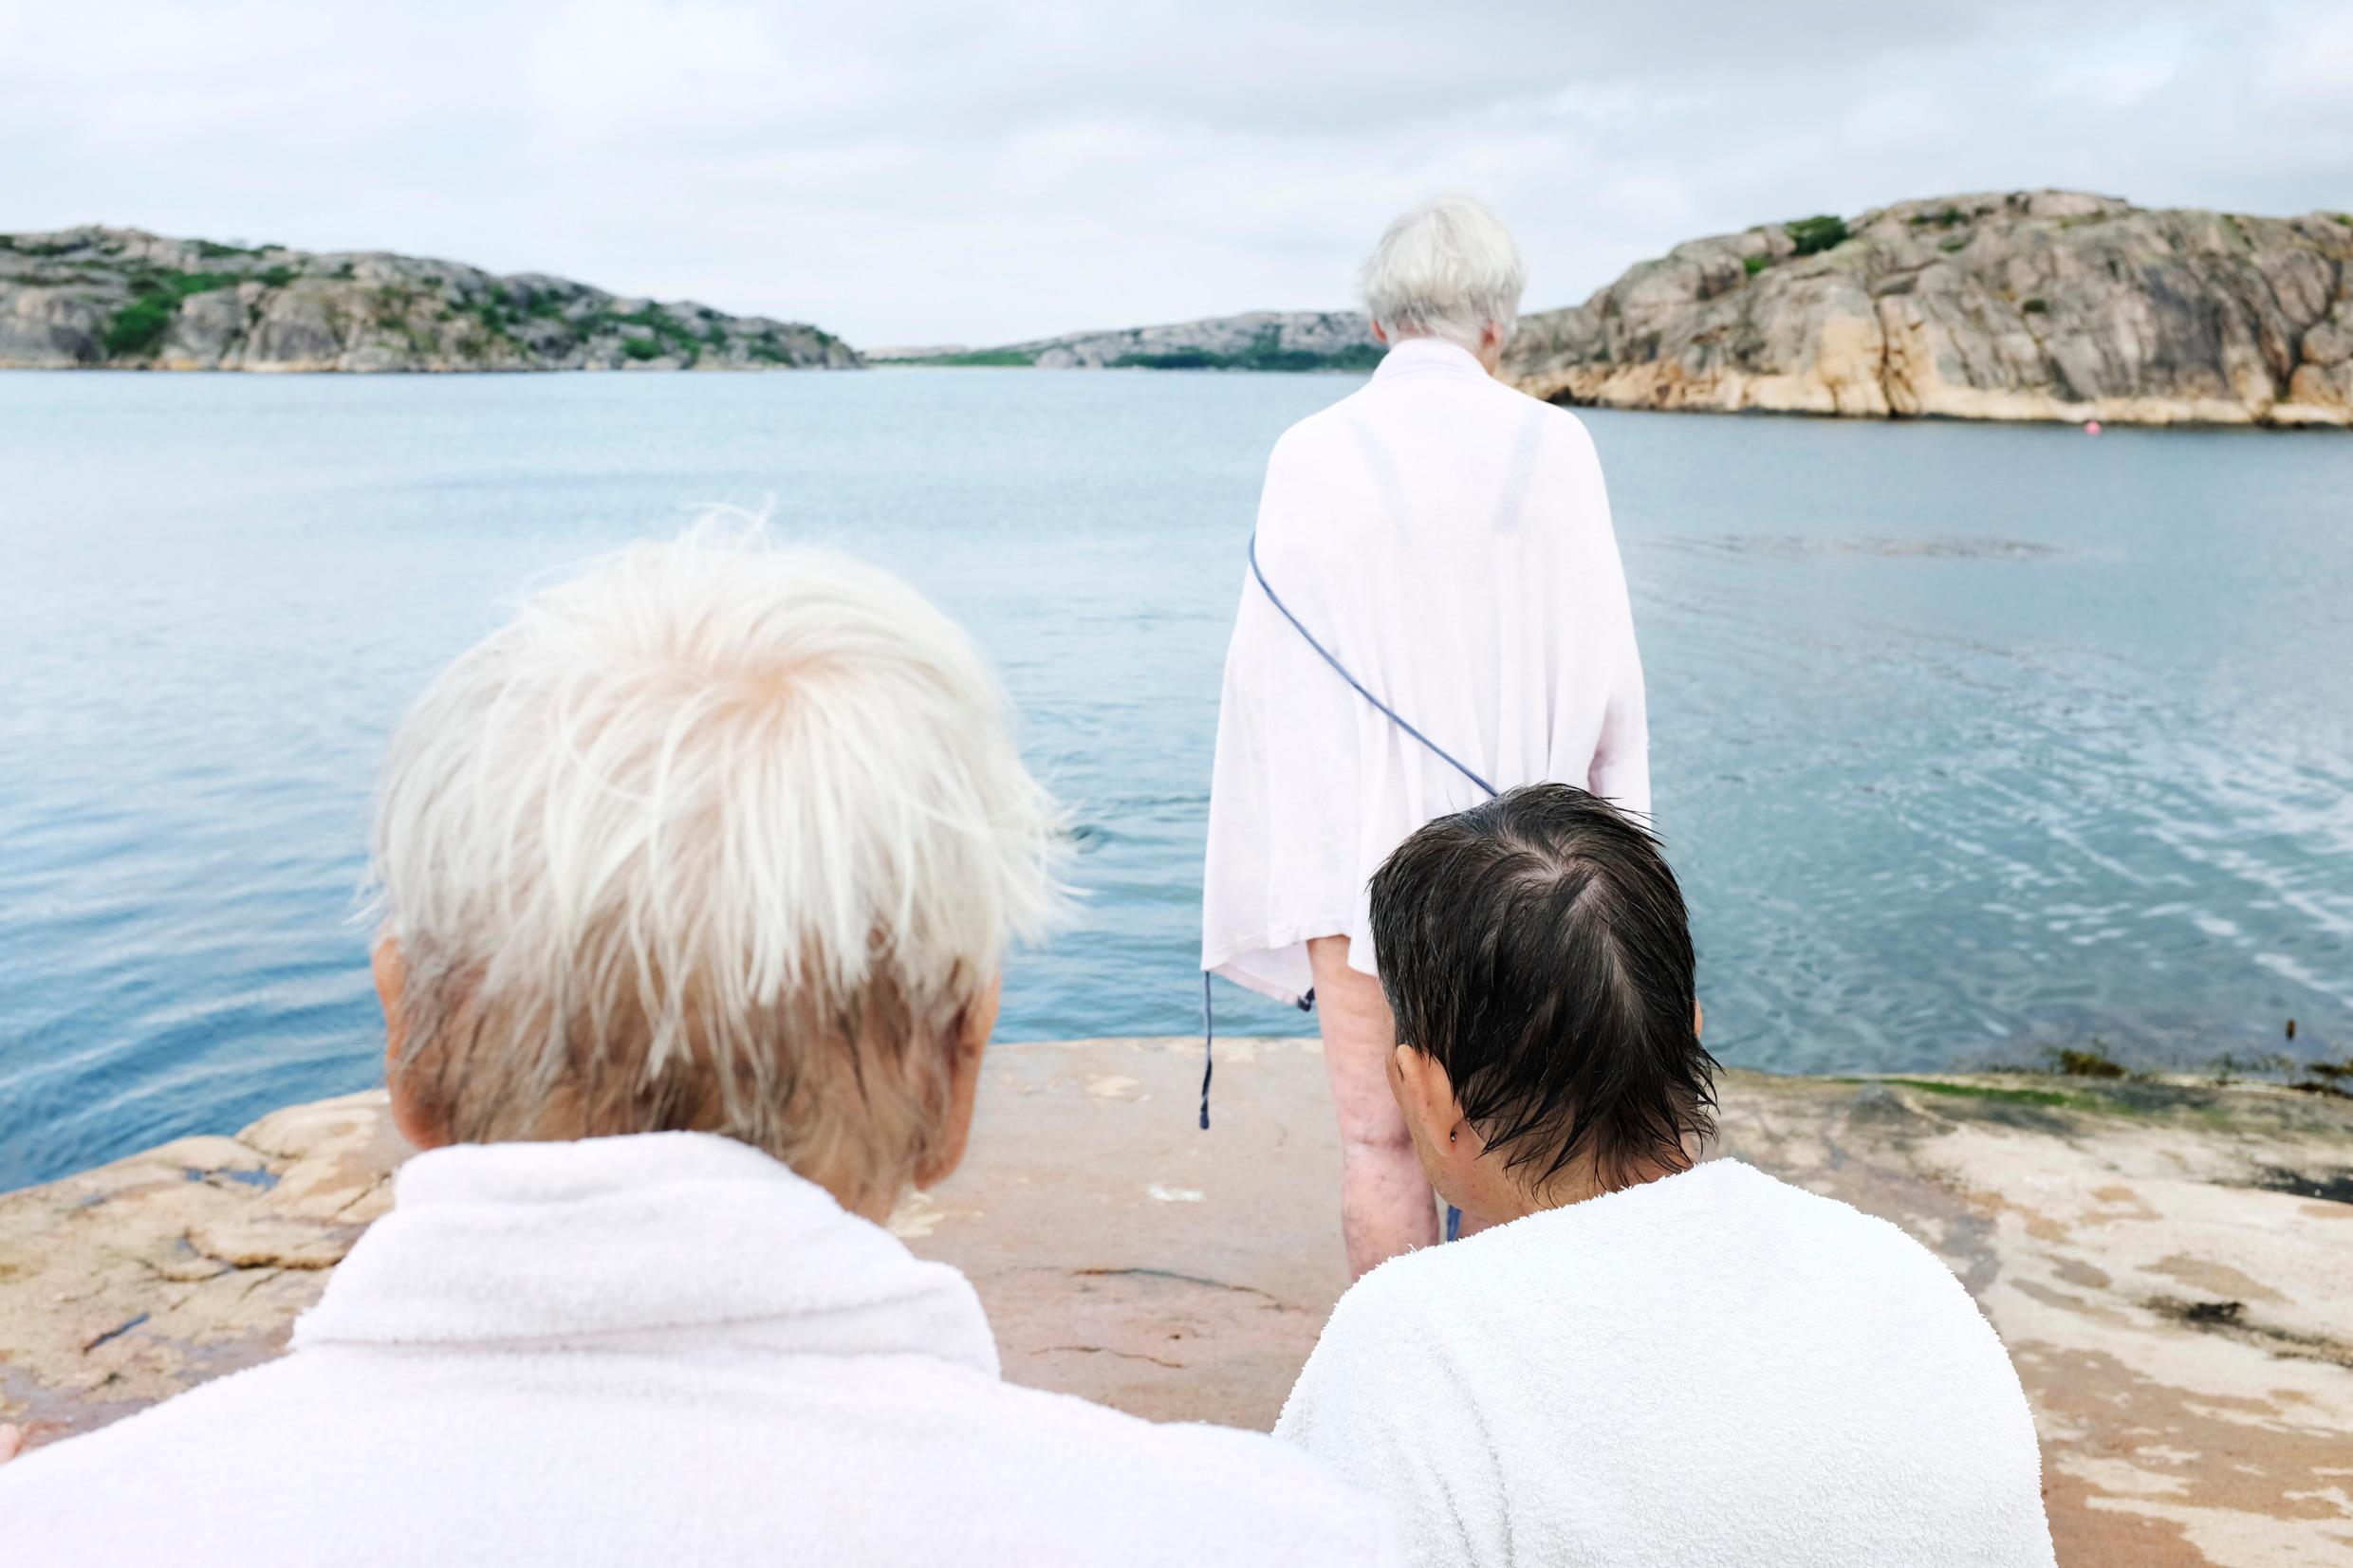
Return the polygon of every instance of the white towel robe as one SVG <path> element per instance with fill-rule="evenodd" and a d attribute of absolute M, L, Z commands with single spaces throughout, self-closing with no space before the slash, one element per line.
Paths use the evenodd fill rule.
<path fill-rule="evenodd" d="M 1274 592 L 1359 681 L 1497 789 L 1547 780 L 1578 784 L 1646 816 L 1651 808 L 1642 673 L 1603 477 L 1589 436 L 1575 416 L 1493 381 L 1467 351 L 1431 339 L 1408 339 L 1391 349 L 1364 388 L 1287 431 L 1270 457 L 1257 524 L 1257 557 Z M 1244 567 L 1241 600 L 1226 663 L 1213 780 L 1204 886 L 1203 968 L 1278 999 L 1298 1001 L 1311 987 L 1305 941 L 1318 935 L 1349 935 L 1351 967 L 1375 973 L 1364 886 L 1386 855 L 1419 824 L 1486 799 L 1484 792 L 1392 724 L 1340 678 L 1276 610 Z"/>
<path fill-rule="evenodd" d="M 1691 1563 L 1788 1568 L 2049 1568 L 2054 1555 L 2042 1504 L 2036 1431 L 2020 1383 L 2000 1341 L 1949 1269 L 1899 1228 L 1725 1159 L 1659 1181 L 1530 1217 L 1382 1264 L 1343 1297 L 1305 1368 L 1275 1430 L 1392 1504 L 1416 1568 L 1541 1563 L 1555 1568 L 1680 1568 Z"/>
<path fill-rule="evenodd" d="M 216 1380 L 94 1433 L 39 1448 L 0 1468 L 0 1561 L 31 1565 L 478 1564 L 754 1564 L 1395 1563 L 1386 1515 L 1315 1462 L 1265 1435 L 1205 1426 L 1158 1426 L 1074 1398 L 1001 1382 L 992 1337 L 971 1286 L 750 1147 L 707 1134 L 672 1134 L 547 1144 L 460 1147 L 418 1155 L 398 1176 L 397 1206 L 355 1245 L 281 1360 Z"/>

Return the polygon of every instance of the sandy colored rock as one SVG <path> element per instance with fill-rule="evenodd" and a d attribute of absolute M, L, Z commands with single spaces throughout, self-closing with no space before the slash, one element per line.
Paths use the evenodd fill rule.
<path fill-rule="evenodd" d="M 2141 210 L 2117 198 L 2057 190 L 1939 196 L 1869 211 L 1837 230 L 1781 223 L 1687 243 L 1634 267 L 1579 306 L 1524 316 L 1505 359 L 1504 375 L 1540 398 L 1612 407 L 2027 420 L 2353 426 L 2353 212 L 2271 218 L 2194 210 Z"/>
<path fill-rule="evenodd" d="M 1953 1265 L 2009 1344 L 2036 1412 L 2059 1559 L 2066 1564 L 2322 1564 L 2353 1559 L 2353 1101 L 2263 1087 L 1998 1077 L 1828 1079 L 1731 1074 L 1724 1086 L 1724 1152 L 1901 1225 Z M 1337 1148 L 1313 1041 L 1220 1042 L 1214 1131 L 1195 1130 L 1198 1042 L 1115 1040 L 1000 1046 L 991 1056 L 972 1162 L 951 1181 L 902 1205 L 892 1227 L 916 1250 L 966 1269 L 989 1307 L 1010 1376 L 1162 1417 L 1269 1426 L 1344 1280 L 1336 1225 Z M 374 1093 L 276 1113 L 232 1138 L 188 1138 L 65 1181 L 0 1197 L 0 1419 L 28 1422 L 35 1443 L 95 1427 L 205 1378 L 273 1356 L 327 1276 L 318 1265 L 383 1208 L 401 1149 Z"/>
<path fill-rule="evenodd" d="M 392 1130 L 380 1092 L 348 1097 L 275 1114 L 236 1137 L 187 1137 L 56 1183 L 0 1196 L 0 1418 L 25 1424 L 34 1444 L 93 1428 L 200 1381 L 274 1356 L 284 1349 L 293 1318 L 315 1300 L 331 1266 L 390 1201 L 390 1172 L 406 1151 Z"/>

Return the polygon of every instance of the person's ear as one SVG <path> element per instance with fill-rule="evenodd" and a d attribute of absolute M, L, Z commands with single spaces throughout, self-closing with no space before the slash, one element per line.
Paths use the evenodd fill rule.
<path fill-rule="evenodd" d="M 914 1172 L 916 1186 L 924 1190 L 947 1179 L 963 1161 L 973 1119 L 983 1057 L 998 1015 L 1001 1000 L 1002 975 L 992 978 L 983 994 L 963 1011 L 952 1044 L 948 1094 L 942 1122 L 927 1154 Z"/>
<path fill-rule="evenodd" d="M 385 1024 L 386 1048 L 386 1079 L 395 1127 L 411 1145 L 422 1151 L 443 1146 L 449 1141 L 443 1120 L 423 1084 L 425 1077 L 413 1062 L 405 1073 L 399 1067 L 406 1028 L 403 1000 L 406 979 L 405 964 L 398 939 L 387 931 L 380 932 L 371 951 L 372 971 Z"/>
<path fill-rule="evenodd" d="M 1369 323 L 1372 336 L 1376 341 L 1385 346 L 1389 344 L 1390 341 L 1385 331 L 1378 321 L 1373 321 Z"/>
<path fill-rule="evenodd" d="M 1694 1040 L 1702 1038 L 1704 1024 L 1704 1010 L 1700 1002 L 1695 997 L 1693 1024 Z"/>
<path fill-rule="evenodd" d="M 1402 1043 L 1393 1050 L 1391 1064 L 1392 1088 L 1400 1109 L 1425 1147 L 1439 1159 L 1451 1162 L 1457 1157 L 1474 1157 L 1482 1146 L 1468 1127 L 1449 1076 L 1436 1057 Z"/>
<path fill-rule="evenodd" d="M 1500 323 L 1491 321 L 1482 327 L 1479 349 L 1475 357 L 1491 376 L 1499 376 L 1507 334 Z"/>

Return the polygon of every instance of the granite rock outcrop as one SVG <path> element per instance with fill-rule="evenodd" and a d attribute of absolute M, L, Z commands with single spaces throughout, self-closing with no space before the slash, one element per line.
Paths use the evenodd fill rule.
<path fill-rule="evenodd" d="M 2198 210 L 2145 210 L 2110 196 L 2047 190 L 1909 200 L 1845 219 L 1825 216 L 1692 241 L 1635 267 L 1578 306 L 1523 316 L 1503 373 L 1530 395 L 1558 402 L 1606 407 L 1978 419 L 2353 426 L 2353 212 L 2273 219 Z"/>
<path fill-rule="evenodd" d="M 348 372 L 853 368 L 862 362 L 852 348 L 815 325 L 723 314 L 701 304 L 617 296 L 569 280 L 533 273 L 500 276 L 460 264 L 379 252 L 314 253 L 276 246 L 242 247 L 93 226 L 47 233 L 0 234 L 0 367 Z"/>

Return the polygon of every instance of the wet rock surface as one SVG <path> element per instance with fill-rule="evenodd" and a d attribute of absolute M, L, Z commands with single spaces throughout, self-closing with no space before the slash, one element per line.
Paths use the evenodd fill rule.
<path fill-rule="evenodd" d="M 164 237 L 134 230 L 87 227 L 46 233 L 0 234 L 0 367 L 286 371 L 504 371 L 566 369 L 854 368 L 861 360 L 846 344 L 808 323 L 731 316 L 699 304 L 623 297 L 542 273 L 499 276 L 455 263 L 377 252 L 313 253 L 277 246 L 246 247 Z"/>
<path fill-rule="evenodd" d="M 2141 210 L 2116 198 L 2067 191 L 1974 194 L 1899 203 L 1854 217 L 1770 225 L 1687 243 L 1635 267 L 1580 306 L 1523 316 L 1503 373 L 1534 397 L 1614 407 L 2034 420 L 2346 426 L 2353 423 L 2353 212 L 2270 218 L 2196 210 Z"/>
<path fill-rule="evenodd" d="M 2353 1100 L 2258 1086 L 1974 1076 L 1849 1080 L 1731 1074 L 1724 1087 L 1724 1152 L 1897 1223 L 1945 1257 L 2005 1337 L 2037 1412 L 2051 1522 L 2063 1563 L 2251 1564 L 2343 1560 L 2353 1554 L 2353 1206 L 2341 1196 L 2353 1182 Z M 1113 1040 L 1001 1046 L 991 1053 L 972 1161 L 951 1181 L 902 1205 L 892 1227 L 916 1251 L 965 1268 L 990 1309 L 1010 1378 L 1103 1400 L 1150 1416 L 1269 1426 L 1345 1278 L 1336 1234 L 1337 1146 L 1314 1042 L 1220 1042 L 1214 1132 L 1197 1131 L 1198 1042 Z M 27 1424 L 35 1444 L 99 1426 L 188 1386 L 275 1356 L 335 1262 L 390 1200 L 390 1173 L 403 1154 L 378 1093 L 281 1111 L 232 1137 L 190 1137 L 52 1185 L 0 1196 L 0 1418 Z"/>

